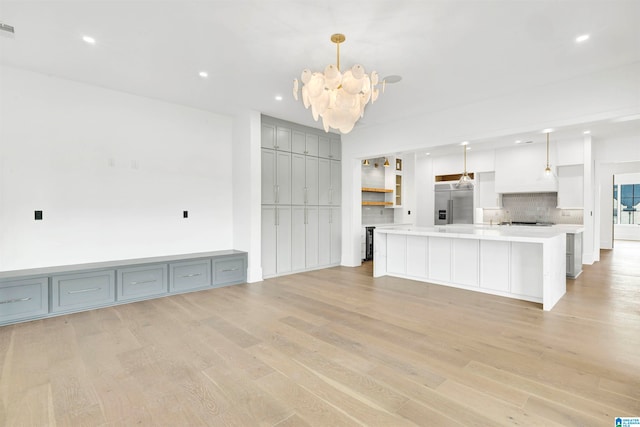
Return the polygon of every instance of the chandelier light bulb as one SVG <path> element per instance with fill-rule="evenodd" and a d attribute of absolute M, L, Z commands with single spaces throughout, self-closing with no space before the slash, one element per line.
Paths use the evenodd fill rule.
<path fill-rule="evenodd" d="M 385 81 L 381 81 L 377 72 L 373 71 L 370 76 L 366 74 L 364 66 L 357 64 L 343 72 L 340 69 L 340 43 L 345 42 L 345 36 L 341 34 L 332 34 L 331 41 L 337 45 L 337 55 L 336 64 L 330 64 L 326 66 L 323 72 L 313 72 L 309 69 L 303 69 L 299 80 L 294 78 L 293 85 L 293 97 L 297 102 L 300 92 L 305 109 L 311 108 L 313 119 L 317 121 L 322 118 L 323 128 L 327 133 L 331 127 L 344 134 L 349 133 L 353 128 L 358 120 L 363 117 L 365 107 L 369 102 L 373 103 L 379 98 L 380 90 L 378 86 L 381 86 L 384 93 Z"/>

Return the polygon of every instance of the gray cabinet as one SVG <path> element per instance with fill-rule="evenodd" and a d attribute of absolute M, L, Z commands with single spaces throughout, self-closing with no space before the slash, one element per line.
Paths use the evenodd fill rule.
<path fill-rule="evenodd" d="M 318 265 L 322 266 L 339 265 L 341 260 L 341 215 L 340 208 L 336 207 L 330 207 L 320 206 L 318 210 Z"/>
<path fill-rule="evenodd" d="M 291 151 L 291 129 L 267 123 L 262 123 L 261 138 L 261 146 L 265 148 L 284 151 Z"/>
<path fill-rule="evenodd" d="M 339 139 L 328 136 L 321 136 L 318 140 L 318 156 L 322 158 L 326 158 L 336 160 L 341 160 L 341 143 Z"/>
<path fill-rule="evenodd" d="M 262 261 L 262 271 L 265 278 L 297 271 L 302 271 L 340 263 L 341 245 L 340 209 L 331 209 L 341 205 L 341 145 L 339 136 L 276 119 L 264 116 L 262 137 L 268 140 L 262 142 Z M 290 152 L 285 152 L 286 143 L 281 141 L 290 141 Z M 322 204 L 328 208 L 321 211 Z"/>
<path fill-rule="evenodd" d="M 314 268 L 318 266 L 319 249 L 318 236 L 319 232 L 318 213 L 318 207 L 292 206 L 292 232 L 291 261 L 292 271 L 302 271 L 308 269 Z"/>
<path fill-rule="evenodd" d="M 566 233 L 566 276 L 572 278 L 577 278 L 582 271 L 582 238 L 583 232 L 577 233 Z"/>
<path fill-rule="evenodd" d="M 261 240 L 263 277 L 268 277 L 289 272 L 291 271 L 291 255 L 292 211 L 291 206 L 262 206 L 262 233 Z"/>
<path fill-rule="evenodd" d="M 331 160 L 319 158 L 318 169 L 319 205 L 341 205 L 341 163 L 338 161 Z"/>
<path fill-rule="evenodd" d="M 59 312 L 79 310 L 100 306 L 109 305 L 115 302 L 115 270 L 103 270 L 80 273 L 60 275 L 56 275 L 52 277 L 52 303 L 51 308 L 52 312 Z"/>
<path fill-rule="evenodd" d="M 262 159 L 261 186 L 261 196 L 263 204 L 291 204 L 291 153 L 274 150 L 262 149 L 261 155 Z"/>
<path fill-rule="evenodd" d="M 170 286 L 170 291 L 182 291 L 198 289 L 211 286 L 211 260 L 208 259 L 179 262 L 169 264 Z"/>
<path fill-rule="evenodd" d="M 213 259 L 213 286 L 216 287 L 225 286 L 233 284 L 243 283 L 246 279 L 246 270 L 247 268 L 245 256 L 235 256 L 227 258 Z"/>
<path fill-rule="evenodd" d="M 156 265 L 151 265 L 125 268 L 117 270 L 117 301 L 123 301 L 160 295 L 168 293 L 168 277 L 166 264 L 160 264 Z"/>
<path fill-rule="evenodd" d="M 291 152 L 301 154 L 318 157 L 318 136 L 313 134 L 309 134 L 298 130 L 292 130 L 292 147 Z"/>
<path fill-rule="evenodd" d="M 223 250 L 196 254 L 167 256 L 119 261 L 108 261 L 62 267 L 58 266 L 5 272 L 0 272 L 0 325 L 47 317 L 164 296 L 170 293 L 178 293 L 246 282 L 247 254 L 243 251 Z"/>
<path fill-rule="evenodd" d="M 0 283 L 0 323 L 31 318 L 47 314 L 49 310 L 48 305 L 49 300 L 48 293 L 48 277 L 39 277 L 30 279 L 6 281 Z"/>
<path fill-rule="evenodd" d="M 296 154 L 292 154 L 291 178 L 292 188 L 291 204 L 295 205 L 318 205 L 318 158 Z"/>

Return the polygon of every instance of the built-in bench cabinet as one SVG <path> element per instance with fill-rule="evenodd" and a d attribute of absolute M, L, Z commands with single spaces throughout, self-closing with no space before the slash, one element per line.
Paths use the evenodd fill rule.
<path fill-rule="evenodd" d="M 0 325 L 14 323 L 154 298 L 174 294 L 245 283 L 247 267 L 247 252 L 227 250 L 213 252 L 94 263 L 0 272 Z"/>

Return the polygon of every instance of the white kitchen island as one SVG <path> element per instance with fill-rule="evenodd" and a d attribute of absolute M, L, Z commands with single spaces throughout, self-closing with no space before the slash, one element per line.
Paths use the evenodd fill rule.
<path fill-rule="evenodd" d="M 566 265 L 565 260 L 566 236 L 563 231 L 549 227 L 520 227 L 473 225 L 449 225 L 432 227 L 401 227 L 376 229 L 374 241 L 374 277 L 389 275 L 540 303 L 544 310 L 551 310 L 566 292 Z"/>

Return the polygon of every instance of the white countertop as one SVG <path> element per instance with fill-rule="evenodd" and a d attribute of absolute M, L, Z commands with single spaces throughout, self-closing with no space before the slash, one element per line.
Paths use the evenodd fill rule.
<path fill-rule="evenodd" d="M 458 224 L 460 225 L 451 225 L 428 227 L 400 226 L 387 228 L 376 228 L 376 233 L 403 234 L 463 238 L 472 239 L 495 240 L 529 242 L 541 243 L 562 234 L 579 232 L 584 230 L 576 227 L 583 227 L 581 226 L 551 226 L 547 227 L 535 226 L 513 226 Z"/>
<path fill-rule="evenodd" d="M 362 227 L 369 227 L 384 228 L 402 226 L 413 226 L 413 223 L 383 223 L 379 224 L 362 224 Z"/>

